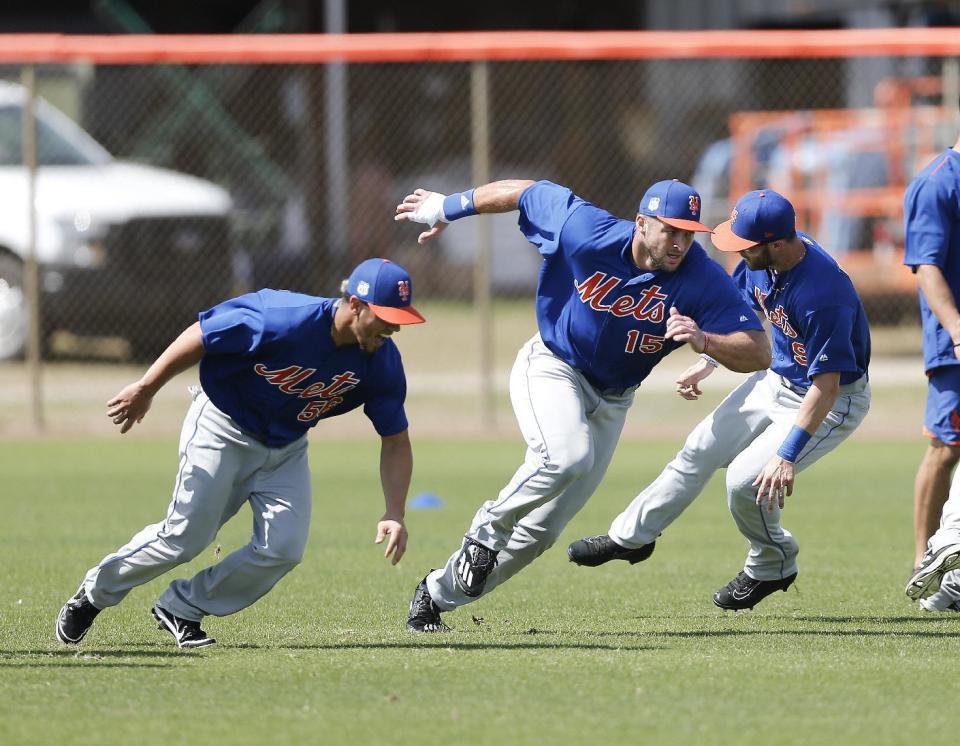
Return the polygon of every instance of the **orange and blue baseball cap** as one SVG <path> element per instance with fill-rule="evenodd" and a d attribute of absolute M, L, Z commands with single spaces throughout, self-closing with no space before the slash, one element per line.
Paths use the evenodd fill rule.
<path fill-rule="evenodd" d="M 378 318 L 390 324 L 402 325 L 423 323 L 426 319 L 411 306 L 412 298 L 412 281 L 407 270 L 400 265 L 383 258 L 373 258 L 361 262 L 353 271 L 347 281 L 347 294 L 355 296 L 367 304 Z"/>
<path fill-rule="evenodd" d="M 710 228 L 700 222 L 701 198 L 697 191 L 687 184 L 674 179 L 661 181 L 652 185 L 645 193 L 638 208 L 640 214 L 653 217 L 670 226 L 684 230 L 703 232 L 712 232 Z"/>
<path fill-rule="evenodd" d="M 739 252 L 761 244 L 772 242 L 793 235 L 796 231 L 796 215 L 792 205 L 785 197 L 772 189 L 750 191 L 738 200 L 731 214 L 731 219 L 719 225 L 715 228 L 712 240 L 717 249 L 728 252 Z"/>

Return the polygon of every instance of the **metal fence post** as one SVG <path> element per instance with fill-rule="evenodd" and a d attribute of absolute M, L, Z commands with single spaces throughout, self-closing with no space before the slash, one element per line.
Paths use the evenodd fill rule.
<path fill-rule="evenodd" d="M 953 57 L 948 57 L 944 59 L 941 73 L 942 83 L 942 105 L 948 111 L 956 112 L 957 101 L 960 96 L 960 59 Z"/>
<path fill-rule="evenodd" d="M 493 428 L 496 423 L 495 395 L 494 391 L 493 330 L 490 269 L 491 253 L 491 225 L 489 219 L 475 220 L 477 248 L 474 269 L 474 302 L 478 321 L 479 365 L 481 392 L 481 421 L 486 428 Z M 489 124 L 490 120 L 488 63 L 484 61 L 474 61 L 471 69 L 472 181 L 476 186 L 490 182 L 490 145 Z"/>
<path fill-rule="evenodd" d="M 343 258 L 349 252 L 349 187 L 350 169 L 348 160 L 349 140 L 347 105 L 347 63 L 342 60 L 328 62 L 325 68 L 324 90 L 327 175 L 325 201 L 327 205 L 327 257 L 340 257 L 340 273 L 349 272 L 351 268 Z M 347 9 L 344 0 L 325 0 L 325 31 L 329 34 L 345 34 L 347 27 Z"/>
<path fill-rule="evenodd" d="M 36 106 L 36 69 L 34 65 L 27 65 L 22 68 L 21 81 L 26 93 L 23 109 L 22 122 L 23 163 L 26 171 L 27 183 L 28 237 L 24 268 L 24 284 L 26 293 L 29 324 L 26 345 L 26 371 L 30 380 L 31 400 L 31 417 L 35 430 L 44 430 L 44 423 L 41 356 L 40 289 L 39 269 L 37 259 L 36 193 L 37 169 L 37 152 L 35 112 Z"/>

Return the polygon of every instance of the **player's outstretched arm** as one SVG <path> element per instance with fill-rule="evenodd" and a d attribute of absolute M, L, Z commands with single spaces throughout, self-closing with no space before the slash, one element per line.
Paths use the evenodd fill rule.
<path fill-rule="evenodd" d="M 198 363 L 204 354 L 200 322 L 196 322 L 180 334 L 150 367 L 141 379 L 127 386 L 107 402 L 107 416 L 112 419 L 113 423 L 120 426 L 122 434 L 128 432 L 134 424 L 139 423 L 150 409 L 154 395 L 173 377 Z"/>
<path fill-rule="evenodd" d="M 517 209 L 521 193 L 535 182 L 528 180 L 500 180 L 462 192 L 447 195 L 418 188 L 413 193 L 406 196 L 396 209 L 395 221 L 423 223 L 429 226 L 429 230 L 422 232 L 418 237 L 418 243 L 423 244 L 442 232 L 446 225 L 454 220 L 480 213 L 504 213 Z"/>
<path fill-rule="evenodd" d="M 693 319 L 680 313 L 675 307 L 671 307 L 666 325 L 665 338 L 688 343 L 697 353 L 705 353 L 732 371 L 746 373 L 766 369 L 771 364 L 771 350 L 769 340 L 763 331 L 740 331 L 725 335 L 720 335 L 703 331 Z"/>
<path fill-rule="evenodd" d="M 748 373 L 767 369 L 771 365 L 772 356 L 769 338 L 764 331 L 756 330 L 734 332 L 727 335 L 718 335 L 711 333 L 705 333 L 705 352 L 727 368 L 735 372 Z"/>
<path fill-rule="evenodd" d="M 766 503 L 768 511 L 772 511 L 774 500 L 783 509 L 785 497 L 791 496 L 795 481 L 795 463 L 803 448 L 822 423 L 834 405 L 839 392 L 840 380 L 840 372 L 829 372 L 814 376 L 811 384 L 801 403 L 794 426 L 775 455 L 770 459 L 754 482 L 758 489 L 756 503 L 759 507 Z"/>
<path fill-rule="evenodd" d="M 392 557 L 392 564 L 398 564 L 405 552 L 408 539 L 408 535 L 404 520 L 406 502 L 412 471 L 412 451 L 407 430 L 400 433 L 382 438 L 381 445 L 380 472 L 386 507 L 385 513 L 378 523 L 375 543 L 380 544 L 387 540 L 384 557 Z"/>

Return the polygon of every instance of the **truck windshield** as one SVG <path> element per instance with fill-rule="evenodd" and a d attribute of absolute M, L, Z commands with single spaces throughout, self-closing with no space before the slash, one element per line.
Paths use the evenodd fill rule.
<path fill-rule="evenodd" d="M 54 123 L 46 122 L 39 108 L 36 121 L 37 133 L 37 151 L 38 165 L 47 166 L 93 165 L 109 162 L 109 155 L 83 132 L 78 130 L 77 136 Z M 0 107 L 0 166 L 18 166 L 23 164 L 22 133 L 22 108 L 18 106 Z"/>

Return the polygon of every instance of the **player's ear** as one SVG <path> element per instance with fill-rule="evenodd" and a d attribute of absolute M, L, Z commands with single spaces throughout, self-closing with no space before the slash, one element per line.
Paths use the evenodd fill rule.
<path fill-rule="evenodd" d="M 351 313 L 354 315 L 358 315 L 362 309 L 363 303 L 357 296 L 351 295 L 348 301 Z"/>

